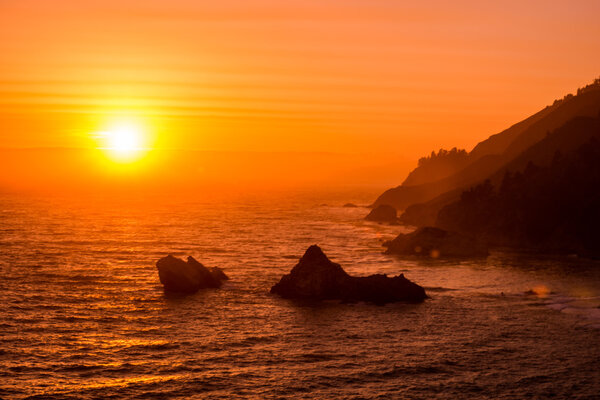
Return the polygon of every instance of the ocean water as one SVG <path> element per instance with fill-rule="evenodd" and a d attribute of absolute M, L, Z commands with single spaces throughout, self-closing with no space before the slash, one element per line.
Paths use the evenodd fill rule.
<path fill-rule="evenodd" d="M 314 398 L 374 399 L 403 398 L 436 399 L 600 398 L 600 262 L 575 258 L 495 252 L 487 259 L 467 262 L 410 259 L 384 255 L 380 243 L 409 228 L 364 222 L 365 208 L 342 208 L 347 201 L 365 205 L 374 199 L 378 189 L 301 193 L 242 194 L 182 199 L 114 199 L 84 198 L 74 200 L 3 195 L 0 200 L 0 398 L 81 399 L 139 398 L 144 399 L 181 398 L 223 399 Z M 385 305 L 296 302 L 269 295 L 269 288 L 288 272 L 310 244 L 319 244 L 328 256 L 352 274 L 401 273 L 425 287 L 431 298 L 422 304 L 393 304 Z M 221 266 L 231 279 L 220 289 L 205 290 L 189 296 L 164 295 L 154 263 L 168 253 L 181 257 L 192 255 L 207 266 Z"/>

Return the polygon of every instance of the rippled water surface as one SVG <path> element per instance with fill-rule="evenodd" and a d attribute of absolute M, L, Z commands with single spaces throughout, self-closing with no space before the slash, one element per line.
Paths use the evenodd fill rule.
<path fill-rule="evenodd" d="M 381 243 L 407 228 L 363 222 L 366 208 L 341 208 L 348 201 L 366 205 L 378 191 L 346 191 L 338 193 L 302 193 L 224 196 L 204 199 L 67 200 L 0 196 L 0 398 L 302 398 L 600 398 L 600 262 L 579 259 L 494 253 L 486 260 L 466 262 L 421 261 L 383 255 Z M 426 287 L 431 299 L 422 304 L 396 304 L 386 305 L 292 302 L 268 294 L 269 287 L 290 270 L 308 246 L 315 243 L 351 274 L 400 273 Z M 154 263 L 169 252 L 177 256 L 193 255 L 207 266 L 221 266 L 231 278 L 222 289 L 205 290 L 186 297 L 164 295 Z"/>

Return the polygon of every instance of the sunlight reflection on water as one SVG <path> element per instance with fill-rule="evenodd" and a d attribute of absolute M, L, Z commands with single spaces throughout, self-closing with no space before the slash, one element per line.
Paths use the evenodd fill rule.
<path fill-rule="evenodd" d="M 0 397 L 21 398 L 29 395 L 91 397 L 140 397 L 277 398 L 388 397 L 499 398 L 594 395 L 600 392 L 597 373 L 600 351 L 597 328 L 600 324 L 600 269 L 597 261 L 495 252 L 486 260 L 455 261 L 393 257 L 382 254 L 381 243 L 407 228 L 364 222 L 365 208 L 341 208 L 348 201 L 366 205 L 375 195 L 369 191 L 244 197 L 178 202 L 125 201 L 82 203 L 43 199 L 28 200 L 6 196 L 0 199 L 0 267 L 4 278 L 0 283 L 0 344 Z M 308 246 L 315 243 L 351 274 L 400 273 L 426 287 L 431 299 L 422 304 L 373 305 L 299 302 L 280 299 L 267 293 L 271 285 L 290 270 Z M 231 278 L 220 290 L 204 290 L 191 296 L 165 296 L 153 263 L 168 252 L 178 256 L 192 255 L 206 265 L 222 267 Z"/>

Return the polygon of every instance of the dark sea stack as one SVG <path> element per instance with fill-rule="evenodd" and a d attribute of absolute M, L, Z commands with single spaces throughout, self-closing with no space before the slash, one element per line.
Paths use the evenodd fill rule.
<path fill-rule="evenodd" d="M 345 208 L 357 208 L 358 206 L 356 204 L 352 203 L 347 203 L 342 206 Z"/>
<path fill-rule="evenodd" d="M 436 258 L 462 258 L 485 257 L 489 254 L 487 246 L 483 243 L 468 236 L 434 227 L 425 227 L 408 234 L 400 234 L 394 239 L 383 244 L 387 249 L 386 254 L 415 255 Z"/>
<path fill-rule="evenodd" d="M 187 262 L 173 256 L 169 255 L 160 259 L 156 264 L 158 270 L 160 282 L 163 284 L 165 291 L 171 292 L 188 293 L 193 293 L 203 288 L 217 288 L 221 286 L 223 280 L 229 279 L 222 270 L 216 267 L 208 268 L 203 265 L 192 257 L 188 257 Z"/>
<path fill-rule="evenodd" d="M 290 273 L 283 276 L 280 281 L 271 288 L 271 293 L 277 294 L 285 298 L 321 300 L 340 300 L 349 302 L 364 301 L 382 304 L 401 301 L 408 302 L 420 302 L 427 298 L 425 291 L 422 287 L 406 279 L 402 274 L 391 278 L 380 274 L 363 277 L 354 277 L 347 274 L 340 265 L 329 260 L 317 245 L 312 245 L 307 250 L 304 255 Z"/>
<path fill-rule="evenodd" d="M 397 212 L 395 208 L 389 205 L 383 204 L 385 205 L 380 205 L 371 210 L 371 212 L 364 218 L 367 220 L 377 222 L 393 223 L 397 223 Z"/>

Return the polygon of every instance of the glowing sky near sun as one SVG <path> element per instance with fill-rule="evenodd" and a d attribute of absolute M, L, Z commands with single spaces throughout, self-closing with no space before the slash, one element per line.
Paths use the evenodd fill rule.
<path fill-rule="evenodd" d="M 505 128 L 600 75 L 600 1 L 425 1 L 421 2 L 385 1 L 228 0 L 218 1 L 159 0 L 43 1 L 0 1 L 0 147 L 95 147 L 93 133 L 101 131 L 110 119 L 129 114 L 144 120 L 156 136 L 154 147 L 161 148 L 256 151 L 331 151 L 344 153 L 393 154 L 411 161 L 440 147 L 471 147 L 482 139 Z"/>

